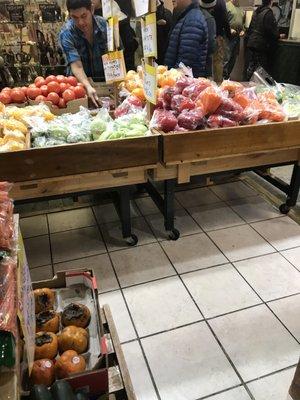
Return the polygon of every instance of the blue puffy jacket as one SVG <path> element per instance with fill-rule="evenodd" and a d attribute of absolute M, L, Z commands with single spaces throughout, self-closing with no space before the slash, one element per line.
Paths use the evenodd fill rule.
<path fill-rule="evenodd" d="M 205 76 L 206 74 L 207 46 L 208 48 L 208 32 L 206 20 L 201 11 L 198 4 L 193 3 L 180 15 L 169 37 L 169 43 L 165 58 L 165 63 L 169 68 L 178 67 L 179 63 L 181 62 L 192 68 L 194 77 Z"/>

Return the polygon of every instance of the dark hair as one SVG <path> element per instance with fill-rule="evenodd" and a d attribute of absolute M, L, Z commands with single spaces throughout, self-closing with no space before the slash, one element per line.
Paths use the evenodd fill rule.
<path fill-rule="evenodd" d="M 73 10 L 75 10 L 81 8 L 86 8 L 90 10 L 92 5 L 91 0 L 67 0 L 66 4 L 67 8 L 68 11 Z"/>
<path fill-rule="evenodd" d="M 265 7 L 269 6 L 270 5 L 272 0 L 262 0 L 262 6 Z"/>

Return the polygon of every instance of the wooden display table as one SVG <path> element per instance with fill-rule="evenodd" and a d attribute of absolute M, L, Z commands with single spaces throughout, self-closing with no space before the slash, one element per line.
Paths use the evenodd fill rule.
<path fill-rule="evenodd" d="M 149 181 L 146 186 L 153 199 L 165 217 L 165 229 L 170 232 L 170 238 L 175 239 L 179 238 L 179 233 L 174 227 L 174 191 L 176 183 L 180 184 L 189 182 L 192 176 L 207 175 L 227 171 L 233 171 L 254 170 L 285 193 L 287 197 L 286 203 L 280 206 L 281 213 L 286 213 L 296 204 L 300 183 L 300 169 L 299 165 L 300 155 L 300 121 L 290 121 L 292 122 L 277 123 L 229 128 L 214 129 L 190 132 L 168 133 L 162 133 L 161 142 L 162 165 L 153 170 L 150 176 L 153 181 L 164 181 L 164 194 L 163 198 Z M 270 176 L 265 172 L 270 166 L 294 164 L 294 170 L 290 185 L 285 184 Z"/>
<path fill-rule="evenodd" d="M 137 243 L 137 237 L 131 233 L 130 202 L 130 189 L 132 185 L 144 183 L 147 181 L 147 170 L 156 166 L 159 160 L 158 141 L 158 135 L 152 135 L 138 138 L 101 142 L 92 142 L 45 148 L 37 148 L 16 152 L 4 153 L 0 155 L 0 180 L 9 181 L 15 183 L 10 195 L 17 201 L 20 201 L 82 193 L 106 188 L 115 189 L 119 195 L 119 200 L 116 205 L 121 219 L 123 236 L 131 246 Z"/>

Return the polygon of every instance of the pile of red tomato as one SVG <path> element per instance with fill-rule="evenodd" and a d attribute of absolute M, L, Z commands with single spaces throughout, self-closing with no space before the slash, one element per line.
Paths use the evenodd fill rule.
<path fill-rule="evenodd" d="M 72 100 L 85 97 L 86 93 L 85 89 L 82 84 L 77 82 L 79 81 L 73 76 L 51 75 L 45 78 L 40 76 L 36 78 L 33 84 L 31 84 L 27 87 L 5 88 L 0 92 L 0 101 L 4 104 L 19 103 L 23 103 L 28 99 L 38 102 L 50 102 L 54 106 L 61 108 L 65 108 L 67 103 Z"/>

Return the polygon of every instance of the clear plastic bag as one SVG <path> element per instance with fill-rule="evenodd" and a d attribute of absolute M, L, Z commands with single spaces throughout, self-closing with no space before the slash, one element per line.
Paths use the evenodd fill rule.
<path fill-rule="evenodd" d="M 184 109 L 178 117 L 178 126 L 185 129 L 189 130 L 202 129 L 204 126 L 204 113 L 203 109 L 198 107 L 192 110 Z"/>
<path fill-rule="evenodd" d="M 222 102 L 223 97 L 226 97 L 224 92 L 223 92 L 217 87 L 210 86 L 203 90 L 200 94 L 197 99 L 197 103 L 196 104 L 203 107 L 204 113 L 205 115 L 214 114 L 216 111 L 220 106 Z"/>
<path fill-rule="evenodd" d="M 209 117 L 207 121 L 207 126 L 210 128 L 218 128 L 229 127 L 233 127 L 238 125 L 238 122 L 232 120 L 223 116 L 214 114 Z"/>
<path fill-rule="evenodd" d="M 130 95 L 118 106 L 114 112 L 115 118 L 120 117 L 127 114 L 139 112 L 143 109 L 144 105 L 143 101 L 141 100 L 137 97 L 133 95 Z"/>
<path fill-rule="evenodd" d="M 168 110 L 158 110 L 158 109 L 154 111 L 150 124 L 150 128 L 153 128 L 164 132 L 167 133 L 174 130 L 178 123 L 178 121 L 176 117 L 172 111 Z"/>

